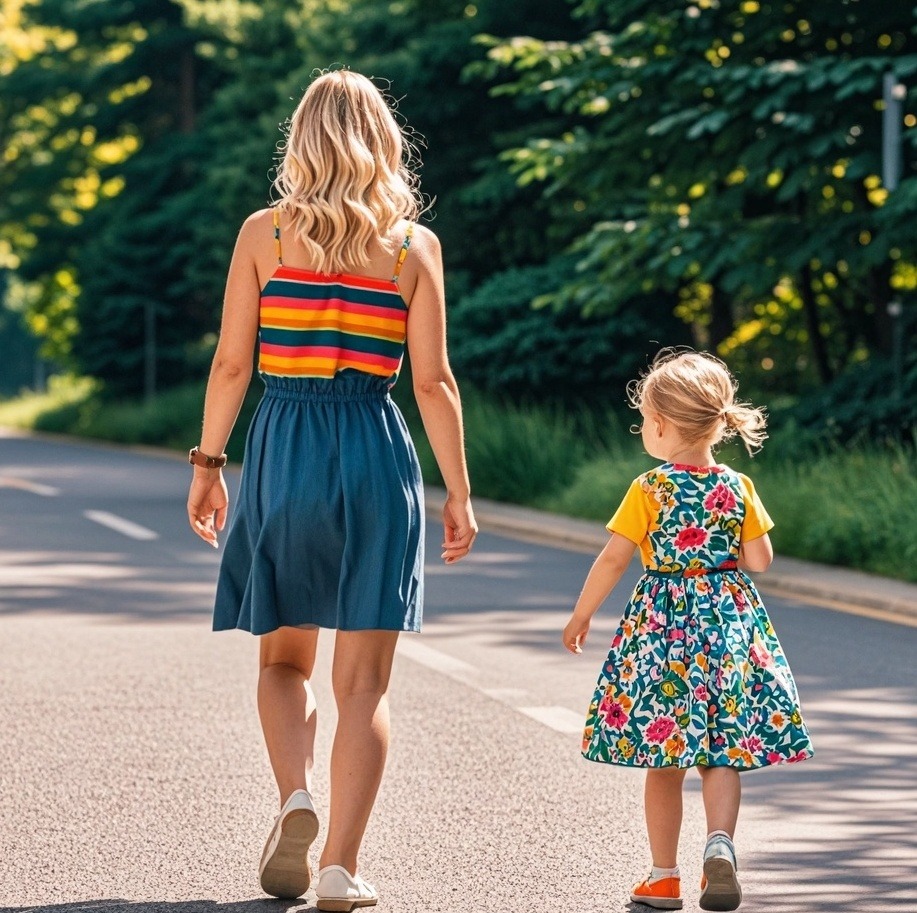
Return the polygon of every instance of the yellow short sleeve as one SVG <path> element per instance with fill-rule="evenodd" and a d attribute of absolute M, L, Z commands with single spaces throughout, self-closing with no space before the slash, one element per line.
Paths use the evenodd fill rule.
<path fill-rule="evenodd" d="M 739 474 L 739 481 L 744 501 L 745 511 L 745 517 L 742 525 L 741 536 L 741 541 L 749 541 L 762 537 L 775 525 L 763 505 L 751 481 L 747 476 Z"/>
<path fill-rule="evenodd" d="M 638 546 L 647 536 L 652 518 L 647 496 L 642 487 L 642 477 L 632 483 L 620 505 L 606 527 L 609 532 L 620 534 Z"/>

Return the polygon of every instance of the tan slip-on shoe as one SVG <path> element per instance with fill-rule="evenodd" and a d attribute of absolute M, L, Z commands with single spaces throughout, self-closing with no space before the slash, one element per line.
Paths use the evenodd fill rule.
<path fill-rule="evenodd" d="M 259 870 L 260 884 L 265 893 L 279 898 L 294 899 L 304 895 L 311 883 L 311 872 L 308 859 L 308 851 L 318 832 L 318 820 L 311 797 L 306 790 L 296 790 L 289 797 L 275 821 L 262 854 Z"/>
<path fill-rule="evenodd" d="M 317 910 L 322 911 L 336 911 L 336 913 L 349 913 L 356 908 L 375 905 L 378 900 L 378 895 L 374 887 L 362 879 L 360 875 L 353 876 L 341 866 L 331 865 L 320 869 L 316 888 L 317 898 Z"/>

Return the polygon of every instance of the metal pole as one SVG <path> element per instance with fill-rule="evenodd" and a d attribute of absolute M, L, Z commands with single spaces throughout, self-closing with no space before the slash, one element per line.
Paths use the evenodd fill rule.
<path fill-rule="evenodd" d="M 901 173 L 901 141 L 902 103 L 906 96 L 906 87 L 897 81 L 894 73 L 888 71 L 883 78 L 882 159 L 883 183 L 889 195 L 897 189 Z M 903 399 L 903 308 L 900 301 L 894 300 L 887 303 L 887 312 L 891 320 L 892 352 L 893 368 L 896 398 L 900 403 Z"/>
<path fill-rule="evenodd" d="M 883 184 L 890 194 L 897 188 L 901 172 L 901 140 L 902 102 L 906 95 L 906 87 L 896 81 L 895 74 L 890 72 L 884 75 L 883 84 L 882 154 L 883 166 Z"/>

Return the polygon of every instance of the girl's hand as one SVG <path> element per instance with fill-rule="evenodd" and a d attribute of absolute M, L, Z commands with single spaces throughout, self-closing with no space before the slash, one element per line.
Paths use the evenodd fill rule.
<path fill-rule="evenodd" d="M 582 646 L 585 642 L 590 628 L 590 619 L 586 618 L 580 618 L 574 612 L 563 631 L 562 639 L 565 647 L 568 651 L 574 654 L 582 654 Z"/>
<path fill-rule="evenodd" d="M 195 533 L 214 548 L 218 547 L 217 532 L 222 531 L 225 525 L 228 503 L 228 491 L 221 471 L 196 468 L 189 492 L 187 507 L 190 524 Z"/>
<path fill-rule="evenodd" d="M 444 537 L 442 557 L 447 565 L 460 560 L 468 554 L 471 548 L 478 531 L 471 504 L 470 499 L 459 499 L 447 498 L 443 511 Z"/>

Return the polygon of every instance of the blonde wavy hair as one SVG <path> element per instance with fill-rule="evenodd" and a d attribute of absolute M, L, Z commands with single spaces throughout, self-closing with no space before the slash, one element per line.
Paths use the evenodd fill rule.
<path fill-rule="evenodd" d="M 641 411 L 648 410 L 656 412 L 674 425 L 687 444 L 707 443 L 714 446 L 739 435 L 750 455 L 760 449 L 767 436 L 765 410 L 736 399 L 738 384 L 724 362 L 708 353 L 663 348 L 657 355 L 646 374 L 628 385 L 628 398 L 631 406 Z"/>
<path fill-rule="evenodd" d="M 386 249 L 394 246 L 388 237 L 400 219 L 415 220 L 423 210 L 416 174 L 410 169 L 417 152 L 408 138 L 404 135 L 382 93 L 366 76 L 344 69 L 321 73 L 309 86 L 290 119 L 285 140 L 278 145 L 279 162 L 274 182 L 276 205 L 290 217 L 292 232 L 304 244 L 318 272 L 335 272 L 367 266 L 371 243 L 380 242 Z"/>

